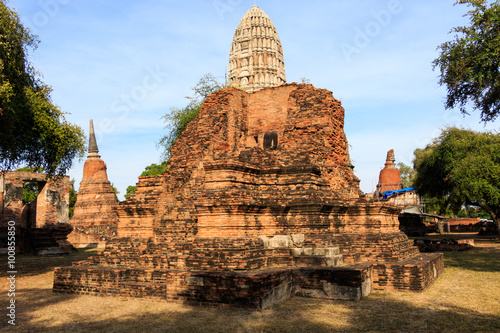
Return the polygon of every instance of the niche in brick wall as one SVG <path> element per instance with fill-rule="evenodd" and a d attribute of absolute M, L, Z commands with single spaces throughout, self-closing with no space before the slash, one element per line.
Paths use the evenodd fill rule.
<path fill-rule="evenodd" d="M 270 131 L 272 132 L 269 132 L 265 133 L 264 138 L 263 148 L 265 149 L 272 150 L 277 148 L 278 144 L 278 137 L 277 133 Z"/>

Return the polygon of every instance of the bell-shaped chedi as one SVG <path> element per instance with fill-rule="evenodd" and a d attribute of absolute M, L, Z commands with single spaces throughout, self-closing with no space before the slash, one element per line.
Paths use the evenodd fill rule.
<path fill-rule="evenodd" d="M 118 218 L 116 211 L 117 203 L 115 199 L 115 195 L 107 176 L 107 168 L 105 163 L 100 157 L 93 126 L 93 121 L 90 119 L 90 128 L 88 154 L 83 170 L 83 175 L 77 197 L 77 201 L 74 207 L 74 214 L 70 221 L 74 229 L 69 238 L 70 242 L 75 246 L 104 245 L 106 240 L 111 236 L 116 235 L 116 229 Z"/>
<path fill-rule="evenodd" d="M 273 23 L 267 14 L 257 6 L 253 6 L 243 17 L 236 30 L 230 52 L 229 67 L 229 83 L 250 92 L 265 88 L 279 86 L 286 82 L 284 58 L 281 43 L 276 29 Z"/>
<path fill-rule="evenodd" d="M 387 191 L 395 191 L 403 189 L 403 184 L 402 184 L 400 172 L 398 168 L 396 168 L 394 150 L 391 149 L 387 154 L 387 157 L 384 169 L 380 170 L 379 181 L 377 187 L 377 193 L 382 194 Z"/>

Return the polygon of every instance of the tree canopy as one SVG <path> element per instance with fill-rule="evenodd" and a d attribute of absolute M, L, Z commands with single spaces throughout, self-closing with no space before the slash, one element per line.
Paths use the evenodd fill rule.
<path fill-rule="evenodd" d="M 444 43 L 439 46 L 441 50 L 440 56 L 433 62 L 435 68 L 440 67 L 440 75 L 439 84 L 447 86 L 447 97 L 445 105 L 448 110 L 458 106 L 463 114 L 469 114 L 467 108 L 471 106 L 475 110 L 480 111 L 482 121 L 486 122 L 495 120 L 500 112 L 500 4 L 498 0 L 490 4 L 487 0 L 460 0 L 455 4 L 466 4 L 472 8 L 467 15 L 470 19 L 470 26 L 454 28 L 451 32 L 456 34 L 454 40 Z"/>
<path fill-rule="evenodd" d="M 401 162 L 397 164 L 397 166 L 400 172 L 402 184 L 403 184 L 403 188 L 406 188 L 413 187 L 414 182 L 416 175 L 416 174 L 415 170 L 411 167 Z"/>
<path fill-rule="evenodd" d="M 414 164 L 417 174 L 415 181 L 417 192 L 422 195 L 427 195 L 445 201 L 446 205 L 450 205 L 454 211 L 460 211 L 463 206 L 470 205 L 480 207 L 492 216 L 496 223 L 497 228 L 500 221 L 500 134 L 488 132 L 478 132 L 452 127 L 444 130 L 441 135 L 423 149 L 416 149 Z"/>
<path fill-rule="evenodd" d="M 66 121 L 63 114 L 51 99 L 51 87 L 41 81 L 38 74 L 29 61 L 28 56 L 28 50 L 35 50 L 39 42 L 20 22 L 19 16 L 5 4 L 5 0 L 0 0 L 0 170 L 12 170 L 21 165 L 26 165 L 36 168 L 42 168 L 48 174 L 64 174 L 72 165 L 73 159 L 78 156 L 83 157 L 85 144 L 85 136 L 81 128 Z"/>
<path fill-rule="evenodd" d="M 183 108 L 171 108 L 169 113 L 165 114 L 162 118 L 165 122 L 168 133 L 158 141 L 158 146 L 163 149 L 162 157 L 167 161 L 170 157 L 170 152 L 173 144 L 176 140 L 186 128 L 189 123 L 196 118 L 202 108 L 203 102 L 209 95 L 215 91 L 228 87 L 228 86 L 219 82 L 216 77 L 209 73 L 208 73 L 199 80 L 196 86 L 192 88 L 194 95 L 186 97 L 189 102 L 187 106 Z"/>
<path fill-rule="evenodd" d="M 168 165 L 168 161 L 165 161 L 160 164 L 154 164 L 154 163 L 146 167 L 144 171 L 142 172 L 140 176 L 152 176 L 159 175 L 163 174 L 166 170 Z M 129 186 L 128 186 L 126 190 L 126 194 L 124 196 L 127 200 L 129 196 L 137 191 L 137 186 L 131 186 L 133 185 Z"/>

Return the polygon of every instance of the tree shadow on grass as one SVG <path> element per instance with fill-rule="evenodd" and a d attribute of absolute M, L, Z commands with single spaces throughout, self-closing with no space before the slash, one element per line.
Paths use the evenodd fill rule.
<path fill-rule="evenodd" d="M 54 268 L 59 267 L 71 266 L 74 262 L 87 259 L 89 257 L 97 254 L 96 250 L 80 249 L 76 252 L 72 252 L 68 255 L 52 256 L 48 256 L 48 257 L 24 254 L 18 255 L 16 256 L 15 265 L 15 269 L 19 276 L 32 276 L 46 273 L 54 271 Z M 5 263 L 5 267 L 7 267 L 7 262 L 8 258 L 2 255 L 1 260 Z M 0 272 L 0 277 L 4 277 L 8 275 L 5 269 Z"/>
<path fill-rule="evenodd" d="M 198 307 L 168 304 L 161 302 L 134 300 L 125 301 L 108 297 L 93 297 L 53 294 L 46 289 L 25 290 L 33 301 L 20 307 L 18 324 L 16 328 L 17 332 L 109 332 L 229 332 L 233 333 L 262 332 L 425 332 L 491 332 L 500 330 L 500 316 L 485 314 L 452 305 L 438 304 L 427 307 L 414 306 L 406 302 L 369 297 L 359 302 L 337 301 L 310 299 L 296 297 L 284 303 L 262 311 L 217 307 Z M 55 305 L 68 319 L 54 323 L 57 314 L 44 318 L 43 312 L 50 312 L 48 308 Z M 83 311 L 71 307 L 71 303 L 82 307 L 81 303 L 91 302 L 92 306 Z M 123 312 L 116 313 L 117 301 Z M 8 329 L 0 332 L 13 331 Z"/>
<path fill-rule="evenodd" d="M 16 327 L 7 326 L 7 317 L 3 314 L 4 320 L 0 321 L 0 332 L 125 332 L 292 332 L 478 332 L 489 332 L 500 331 L 500 316 L 493 309 L 490 314 L 468 309 L 462 305 L 441 300 L 431 304 L 415 305 L 410 294 L 407 301 L 379 295 L 374 295 L 357 302 L 319 300 L 295 297 L 284 303 L 262 311 L 217 307 L 194 307 L 174 304 L 166 302 L 155 302 L 137 299 L 118 299 L 110 297 L 95 297 L 53 293 L 49 282 L 45 282 L 44 287 L 20 289 L 16 299 Z M 452 254 L 447 257 L 447 265 L 478 271 L 499 272 L 500 249 L 496 248 L 479 248 L 474 251 Z M 44 274 L 59 266 L 69 265 L 75 260 L 82 260 L 94 253 L 86 251 L 66 258 L 46 258 L 36 257 L 19 260 L 20 266 L 30 281 L 39 281 L 37 274 Z M 7 300 L 0 299 L 1 308 L 6 308 Z"/>
<path fill-rule="evenodd" d="M 427 307 L 420 307 L 401 301 L 372 298 L 368 298 L 358 302 L 323 301 L 311 299 L 297 298 L 278 306 L 277 314 L 266 326 L 265 332 L 402 332 L 500 332 L 500 316 L 491 315 L 452 305 L 440 304 Z"/>
<path fill-rule="evenodd" d="M 500 272 L 500 247 L 476 247 L 474 250 L 461 252 L 446 252 L 444 255 L 445 263 L 445 267 L 456 267 L 458 268 L 481 272 Z"/>
<path fill-rule="evenodd" d="M 29 323 L 37 317 L 34 314 L 37 310 L 66 302 L 77 297 L 77 295 L 63 295 L 52 293 L 52 290 L 47 288 L 32 288 L 30 289 L 17 289 L 14 296 L 15 304 L 15 326 L 10 325 L 7 321 L 13 319 L 6 316 L 8 312 L 2 313 L 2 317 L 9 318 L 0 322 L 0 332 L 8 331 L 31 332 L 44 332 L 42 327 L 35 328 Z M 3 298 L 0 303 L 2 309 L 6 309 L 9 304 L 10 298 Z"/>

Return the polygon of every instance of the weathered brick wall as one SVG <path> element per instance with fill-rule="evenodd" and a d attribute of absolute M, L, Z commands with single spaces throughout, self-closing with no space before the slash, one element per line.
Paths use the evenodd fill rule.
<path fill-rule="evenodd" d="M 66 244 L 66 234 L 61 233 L 57 230 L 67 228 L 69 207 L 69 176 L 56 176 L 50 177 L 45 174 L 20 171 L 14 171 L 0 174 L 0 235 L 4 236 L 0 242 L 0 248 L 6 248 L 7 244 L 3 241 L 7 239 L 7 225 L 9 221 L 15 221 L 16 229 L 16 244 L 18 252 L 30 252 L 36 250 L 37 245 L 40 241 L 38 231 L 43 228 L 49 238 L 58 240 Z M 40 191 L 35 201 L 31 203 L 24 204 L 22 200 L 24 182 L 38 183 L 38 187 Z"/>
<path fill-rule="evenodd" d="M 267 304 L 289 290 L 288 273 L 298 267 L 307 267 L 322 273 L 293 273 L 304 281 L 297 285 L 301 294 L 317 294 L 322 275 L 329 278 L 327 294 L 345 289 L 337 286 L 341 278 L 326 270 L 338 265 L 365 263 L 362 268 L 350 267 L 343 274 L 352 278 L 352 285 L 346 282 L 341 286 L 352 288 L 351 298 L 366 294 L 371 288 L 373 263 L 379 263 L 377 272 L 418 255 L 418 250 L 399 229 L 398 216 L 400 209 L 394 206 L 369 203 L 359 189 L 359 181 L 350 168 L 347 142 L 343 131 L 344 109 L 328 90 L 315 89 L 312 85 L 289 84 L 259 91 L 251 94 L 232 88 L 214 93 L 206 99 L 198 117 L 189 124 L 172 148 L 170 163 L 164 175 L 139 178 L 138 189 L 127 201 L 118 206 L 117 237 L 109 240 L 103 253 L 71 268 L 57 270 L 55 290 L 72 292 L 118 294 L 206 302 L 251 303 L 254 297 Z M 256 278 L 262 285 L 254 291 L 238 289 L 239 271 L 249 276 L 262 271 L 266 278 Z M 203 277 L 205 289 L 198 285 L 188 287 L 181 281 L 186 277 Z M 429 270 L 416 270 L 411 279 L 429 280 Z M 387 273 L 388 279 L 400 279 L 399 274 Z M 267 277 L 273 281 L 267 289 L 263 287 Z M 161 282 L 155 281 L 157 274 L 163 276 Z M 268 275 L 274 269 L 279 273 Z"/>
<path fill-rule="evenodd" d="M 381 290 L 389 291 L 393 290 L 406 291 L 421 291 L 425 289 L 435 281 L 444 271 L 444 262 L 442 253 L 422 253 L 405 260 L 395 263 L 377 263 L 374 265 L 373 286 L 374 290 L 383 291 Z"/>
<path fill-rule="evenodd" d="M 34 218 L 33 211 L 36 206 L 36 215 L 35 224 L 31 223 L 31 227 L 42 227 L 47 224 L 64 223 L 68 222 L 69 182 L 69 176 L 55 176 L 51 178 L 45 174 L 28 172 L 14 171 L 0 175 L 2 179 L 0 189 L 0 208 L 2 208 L 0 220 L 4 227 L 9 220 L 15 221 L 23 228 L 28 228 L 28 222 L 25 217 L 28 215 L 26 210 L 31 210 L 31 217 Z M 23 182 L 34 182 L 38 183 L 41 190 L 36 200 L 29 207 L 22 202 Z"/>

